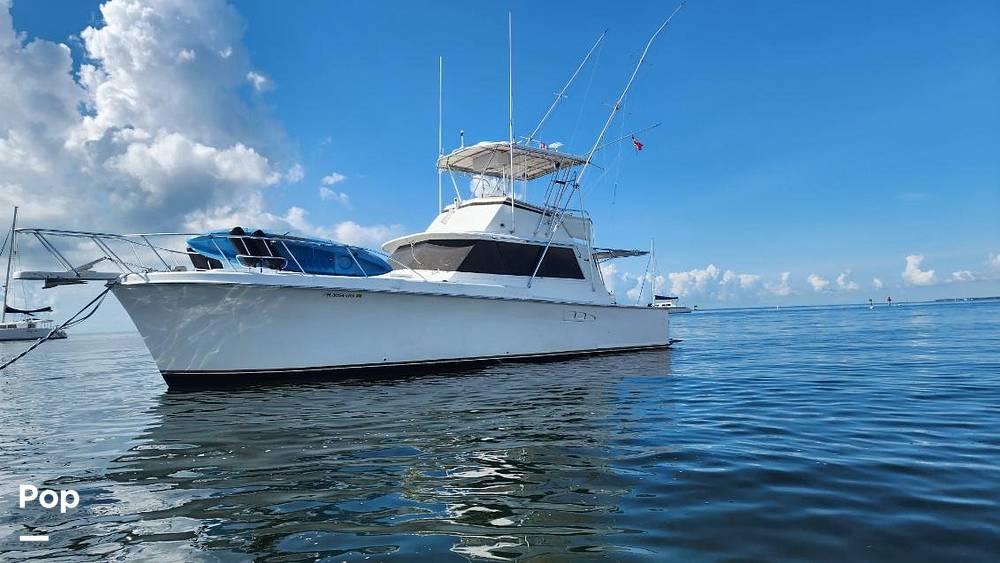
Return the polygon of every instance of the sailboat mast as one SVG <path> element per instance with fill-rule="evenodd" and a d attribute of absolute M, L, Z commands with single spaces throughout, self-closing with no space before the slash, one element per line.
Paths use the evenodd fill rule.
<path fill-rule="evenodd" d="M 11 275 L 12 262 L 13 256 L 16 250 L 16 223 L 18 207 L 14 206 L 10 237 L 10 245 L 5 278 L 4 289 L 3 307 L 0 313 L 0 322 L 4 322 L 6 318 L 9 290 Z"/>

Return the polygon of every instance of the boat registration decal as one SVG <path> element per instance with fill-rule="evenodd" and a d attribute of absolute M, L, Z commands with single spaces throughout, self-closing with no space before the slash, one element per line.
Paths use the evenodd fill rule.
<path fill-rule="evenodd" d="M 563 320 L 569 322 L 578 322 L 593 321 L 598 320 L 596 316 L 590 313 L 583 311 L 565 311 L 564 318 Z"/>
<path fill-rule="evenodd" d="M 336 298 L 340 298 L 359 299 L 363 297 L 363 294 L 359 292 L 326 292 L 324 296 Z"/>

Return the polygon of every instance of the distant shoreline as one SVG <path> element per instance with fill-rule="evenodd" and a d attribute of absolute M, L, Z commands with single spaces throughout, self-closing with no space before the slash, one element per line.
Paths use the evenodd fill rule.
<path fill-rule="evenodd" d="M 693 312 L 709 312 L 759 310 L 776 310 L 831 308 L 869 307 L 869 303 L 864 302 L 829 304 L 801 305 L 761 305 L 738 307 L 701 307 L 693 308 Z M 992 296 L 988 297 L 944 298 L 920 301 L 895 301 L 890 305 L 884 302 L 876 302 L 872 304 L 876 307 L 889 307 L 889 306 L 942 304 L 972 302 L 979 302 L 1000 301 L 1000 296 Z"/>

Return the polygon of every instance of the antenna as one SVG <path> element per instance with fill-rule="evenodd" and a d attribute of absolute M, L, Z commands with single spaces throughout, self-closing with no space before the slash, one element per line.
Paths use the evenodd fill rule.
<path fill-rule="evenodd" d="M 605 29 L 583 59 L 567 82 L 557 94 L 555 99 L 541 119 L 539 123 L 527 138 L 528 145 L 541 129 L 547 119 L 554 110 L 561 100 L 565 97 L 565 93 L 586 64 L 593 53 L 606 36 L 607 31 Z"/>
<path fill-rule="evenodd" d="M 508 15 L 508 57 L 509 61 L 508 70 L 508 100 L 509 118 L 508 122 L 509 128 L 509 146 L 510 168 L 510 186 L 511 208 L 511 233 L 514 233 L 515 193 L 515 187 L 514 156 L 513 148 L 514 144 L 513 121 L 513 98 L 512 75 L 513 60 L 512 59 L 512 14 L 509 10 Z"/>
<path fill-rule="evenodd" d="M 443 131 L 442 127 L 443 125 L 443 56 L 439 56 L 439 74 L 438 125 L 438 151 L 439 160 L 443 155 Z M 440 213 L 443 207 L 442 178 L 443 171 L 438 165 L 438 207 L 437 212 Z"/>
<path fill-rule="evenodd" d="M 611 123 L 619 110 L 624 99 L 629 91 L 632 84 L 652 44 L 660 33 L 671 21 L 674 17 L 686 4 L 686 0 L 681 2 L 654 33 L 648 41 L 637 62 L 629 79 L 620 95 L 613 106 L 611 112 L 588 155 L 586 160 L 576 180 L 576 184 L 580 185 L 585 174 L 591 163 L 594 154 L 600 145 Z"/>
<path fill-rule="evenodd" d="M 641 129 L 633 131 L 616 139 L 606 142 L 601 145 L 597 147 L 597 151 L 599 151 L 610 145 L 615 144 L 630 138 L 634 136 L 656 128 L 662 125 L 662 121 L 651 126 Z"/>
<path fill-rule="evenodd" d="M 10 284 L 12 263 L 14 255 L 16 252 L 16 224 L 18 207 L 14 205 L 12 222 L 10 234 L 10 245 L 7 264 L 7 268 L 5 276 L 3 305 L 2 312 L 0 312 L 0 322 L 4 322 L 6 318 L 8 299 L 10 291 Z"/>

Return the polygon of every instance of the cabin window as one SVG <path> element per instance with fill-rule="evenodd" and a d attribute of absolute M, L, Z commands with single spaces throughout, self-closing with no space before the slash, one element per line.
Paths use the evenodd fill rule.
<path fill-rule="evenodd" d="M 459 239 L 455 240 L 427 240 L 400 247 L 392 253 L 393 268 L 399 269 L 404 266 L 415 269 L 484 273 L 502 275 L 531 276 L 544 248 L 542 245 L 505 242 L 487 240 Z M 538 277 L 580 279 L 584 278 L 574 251 L 570 248 L 551 246 L 545 254 L 545 258 L 538 272 Z"/>

